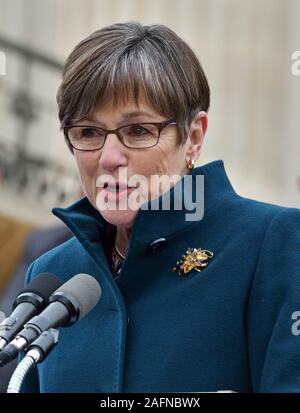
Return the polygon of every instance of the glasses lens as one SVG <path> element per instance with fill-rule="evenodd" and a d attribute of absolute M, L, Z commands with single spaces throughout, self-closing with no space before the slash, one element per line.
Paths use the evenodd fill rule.
<path fill-rule="evenodd" d="M 80 150 L 90 150 L 97 149 L 102 147 L 105 139 L 105 132 L 98 128 L 79 126 L 69 128 L 68 133 L 68 137 L 73 147 Z"/>
<path fill-rule="evenodd" d="M 125 145 L 132 148 L 145 148 L 150 147 L 156 145 L 159 136 L 159 132 L 157 126 L 152 124 L 138 124 L 134 125 L 127 126 L 120 128 L 119 132 L 123 140 Z"/>

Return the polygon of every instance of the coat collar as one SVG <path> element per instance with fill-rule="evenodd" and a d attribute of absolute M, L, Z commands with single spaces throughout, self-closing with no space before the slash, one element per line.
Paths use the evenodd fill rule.
<path fill-rule="evenodd" d="M 132 228 L 130 245 L 142 246 L 162 237 L 167 238 L 186 229 L 190 226 L 196 224 L 199 220 L 195 221 L 187 220 L 185 215 L 192 213 L 190 203 L 183 203 L 184 208 L 180 210 L 174 209 L 174 194 L 176 194 L 175 187 L 182 186 L 184 177 L 167 193 L 170 197 L 170 210 L 155 210 L 151 209 L 150 200 L 148 203 L 148 210 L 140 208 L 137 214 Z M 91 242 L 97 242 L 105 236 L 108 224 L 101 215 L 89 202 L 87 198 L 83 198 L 65 209 L 59 208 L 52 209 L 53 214 L 63 221 L 80 241 L 83 242 L 87 240 Z M 195 194 L 196 188 L 203 178 L 198 179 L 202 174 L 204 177 L 204 215 L 203 220 L 210 210 L 217 206 L 218 202 L 225 196 L 231 193 L 235 193 L 233 188 L 226 174 L 222 160 L 218 160 L 193 169 L 190 174 L 191 178 L 190 189 L 193 195 L 192 201 L 196 200 Z M 155 200 L 161 203 L 165 194 Z"/>

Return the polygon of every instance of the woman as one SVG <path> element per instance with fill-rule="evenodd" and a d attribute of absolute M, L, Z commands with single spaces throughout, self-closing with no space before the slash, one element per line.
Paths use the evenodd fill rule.
<path fill-rule="evenodd" d="M 102 286 L 102 298 L 94 309 L 81 321 L 70 328 L 60 330 L 59 344 L 27 381 L 24 391 L 57 392 L 160 392 L 233 390 L 240 392 L 300 391 L 300 343 L 295 326 L 297 312 L 300 308 L 300 211 L 243 198 L 236 194 L 228 179 L 221 160 L 192 169 L 198 159 L 207 126 L 207 113 L 209 106 L 209 87 L 204 73 L 192 50 L 173 32 L 165 26 L 143 26 L 137 23 L 125 23 L 110 26 L 95 32 L 76 46 L 66 62 L 58 95 L 59 116 L 67 143 L 75 158 L 85 198 L 66 209 L 55 209 L 54 213 L 75 233 L 72 239 L 37 259 L 28 270 L 27 282 L 40 272 L 54 272 L 64 281 L 81 272 L 92 274 Z M 169 187 L 150 185 L 153 177 L 170 177 Z M 193 215 L 189 206 L 196 199 L 204 208 L 204 214 Z M 161 208 L 166 195 L 170 202 L 170 208 Z M 177 189 L 183 186 L 182 197 Z"/>

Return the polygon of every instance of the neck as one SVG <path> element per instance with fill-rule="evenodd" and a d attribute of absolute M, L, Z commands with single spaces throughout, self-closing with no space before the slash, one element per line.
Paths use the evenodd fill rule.
<path fill-rule="evenodd" d="M 131 230 L 131 228 L 123 228 L 117 227 L 117 231 L 115 240 L 115 244 L 120 252 L 123 256 L 126 256 L 127 251 L 128 247 Z"/>

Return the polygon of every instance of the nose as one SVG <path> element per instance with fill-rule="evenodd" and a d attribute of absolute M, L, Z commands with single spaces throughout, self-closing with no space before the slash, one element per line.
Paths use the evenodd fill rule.
<path fill-rule="evenodd" d="M 127 165 L 126 149 L 123 145 L 119 140 L 117 135 L 113 133 L 107 134 L 106 140 L 103 147 L 102 147 L 100 156 L 99 160 L 99 164 L 103 170 L 112 171 L 118 168 L 118 167 Z"/>

